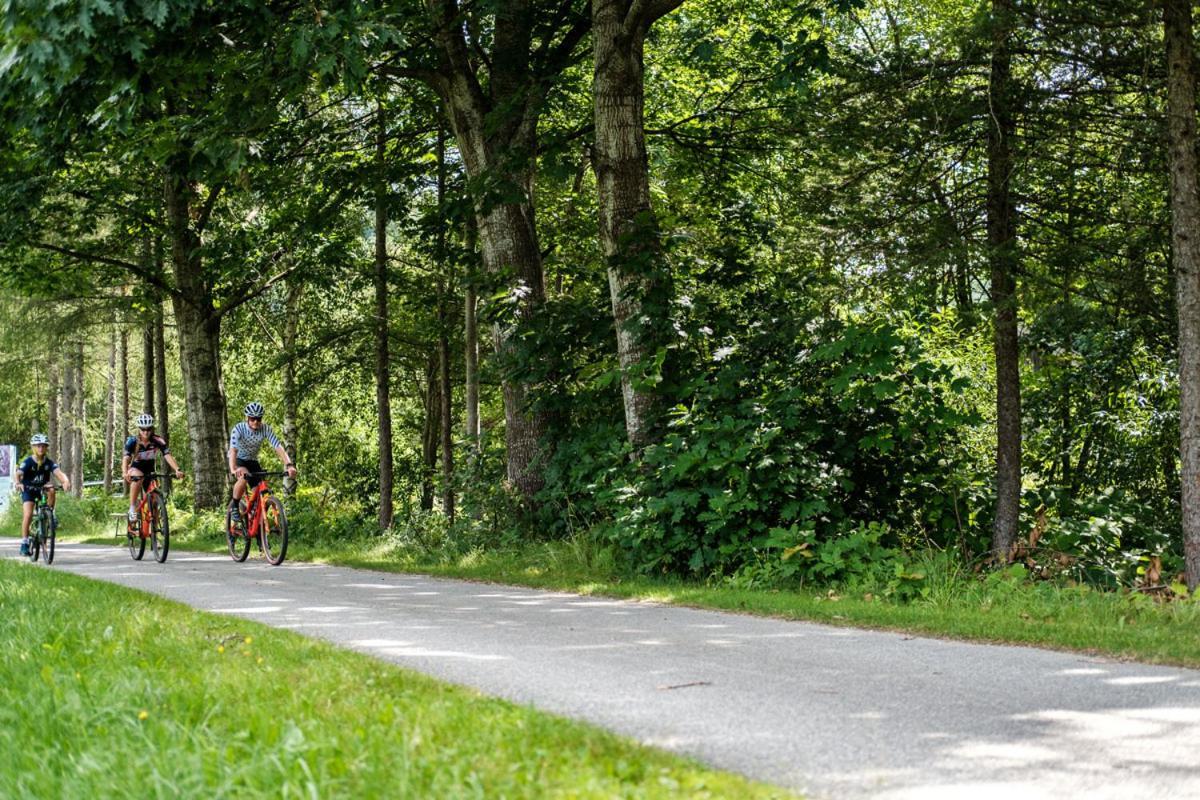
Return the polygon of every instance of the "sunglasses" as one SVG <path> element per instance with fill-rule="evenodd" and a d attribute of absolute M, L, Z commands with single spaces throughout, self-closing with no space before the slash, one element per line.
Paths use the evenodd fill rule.
<path fill-rule="evenodd" d="M 149 431 L 154 429 L 151 427 L 139 427 L 140 432 L 141 431 Z"/>

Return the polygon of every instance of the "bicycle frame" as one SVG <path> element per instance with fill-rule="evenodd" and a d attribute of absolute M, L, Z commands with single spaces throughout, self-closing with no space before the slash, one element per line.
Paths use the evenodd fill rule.
<path fill-rule="evenodd" d="M 151 473 L 140 479 L 144 481 L 140 500 L 136 508 L 139 520 L 139 535 L 143 538 L 148 538 L 150 534 L 150 510 L 147 505 L 151 495 L 158 492 L 159 483 L 157 474 Z"/>
<path fill-rule="evenodd" d="M 265 504 L 266 498 L 271 492 L 265 477 L 251 491 L 247 501 L 247 512 L 248 516 L 246 529 L 248 538 L 258 537 L 261 526 L 269 525 L 265 511 Z"/>

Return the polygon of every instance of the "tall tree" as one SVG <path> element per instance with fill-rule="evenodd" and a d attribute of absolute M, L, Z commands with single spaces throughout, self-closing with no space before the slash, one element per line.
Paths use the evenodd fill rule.
<path fill-rule="evenodd" d="M 385 169 L 387 145 L 387 119 L 381 103 L 377 110 L 375 151 L 376 163 L 374 209 L 374 290 L 375 312 L 374 328 L 375 348 L 375 382 L 378 419 L 379 475 L 380 500 L 378 521 L 382 529 L 390 529 L 394 521 L 393 493 L 394 487 L 393 439 L 390 384 L 391 380 L 389 306 L 389 264 L 387 248 L 388 194 Z"/>
<path fill-rule="evenodd" d="M 992 556 L 998 562 L 1007 561 L 1016 538 L 1019 519 L 1021 484 L 1021 426 L 1017 278 L 1019 263 L 1015 214 L 1011 188 L 1013 173 L 1013 140 L 1015 132 L 1015 99 L 1011 69 L 1011 40 L 1015 18 L 1012 0 L 992 0 L 991 37 L 991 66 L 988 93 L 988 188 L 987 211 L 988 257 L 991 264 L 991 298 L 994 310 L 994 346 L 996 370 L 997 444 L 996 457 L 996 506 L 992 539 Z"/>
<path fill-rule="evenodd" d="M 1168 78 L 1167 95 L 1172 255 L 1175 276 L 1179 341 L 1180 429 L 1182 516 L 1186 579 L 1190 591 L 1200 585 L 1200 192 L 1196 148 L 1196 76 L 1192 8 L 1191 0 L 1164 0 L 1164 33 Z"/>
<path fill-rule="evenodd" d="M 655 401 L 650 379 L 657 350 L 665 344 L 668 329 L 668 279 L 663 264 L 656 217 L 651 205 L 644 116 L 644 49 L 646 34 L 655 21 L 679 6 L 683 0 L 592 0 L 593 58 L 593 97 L 595 140 L 593 160 L 599 195 L 600 240 L 606 261 L 617 344 L 627 437 L 636 452 L 652 440 Z"/>
<path fill-rule="evenodd" d="M 462 6 L 455 0 L 424 0 L 427 16 L 419 27 L 431 31 L 431 48 L 387 54 L 390 72 L 423 80 L 439 94 L 471 184 L 484 266 L 488 272 L 508 282 L 511 314 L 492 326 L 496 353 L 515 361 L 518 330 L 537 321 L 545 302 L 544 274 L 535 221 L 534 191 L 538 125 L 547 96 L 559 74 L 574 60 L 576 49 L 590 27 L 590 17 L 576 2 L 548 5 L 527 1 Z M 506 375 L 503 384 L 508 481 L 529 500 L 545 483 L 536 462 L 546 446 L 548 416 L 532 406 L 534 385 L 524 376 Z"/>

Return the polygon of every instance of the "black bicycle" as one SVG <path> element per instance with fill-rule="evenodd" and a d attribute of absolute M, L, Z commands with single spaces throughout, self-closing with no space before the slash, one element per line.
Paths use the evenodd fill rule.
<path fill-rule="evenodd" d="M 31 520 L 29 542 L 29 557 L 31 562 L 37 562 L 40 554 L 46 564 L 52 563 L 55 554 L 56 532 L 57 525 L 53 509 L 48 504 L 46 493 L 40 488 L 36 488 L 37 494 L 33 516 Z"/>

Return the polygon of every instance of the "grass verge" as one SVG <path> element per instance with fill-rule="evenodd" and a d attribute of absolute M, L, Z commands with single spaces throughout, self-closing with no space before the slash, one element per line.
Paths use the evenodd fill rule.
<path fill-rule="evenodd" d="M 629 797 L 784 797 L 784 791 L 711 770 L 583 725 L 450 686 L 360 655 L 255 623 L 202 613 L 148 594 L 10 560 L 0 561 L 0 704 L 0 798 L 379 797 Z"/>

